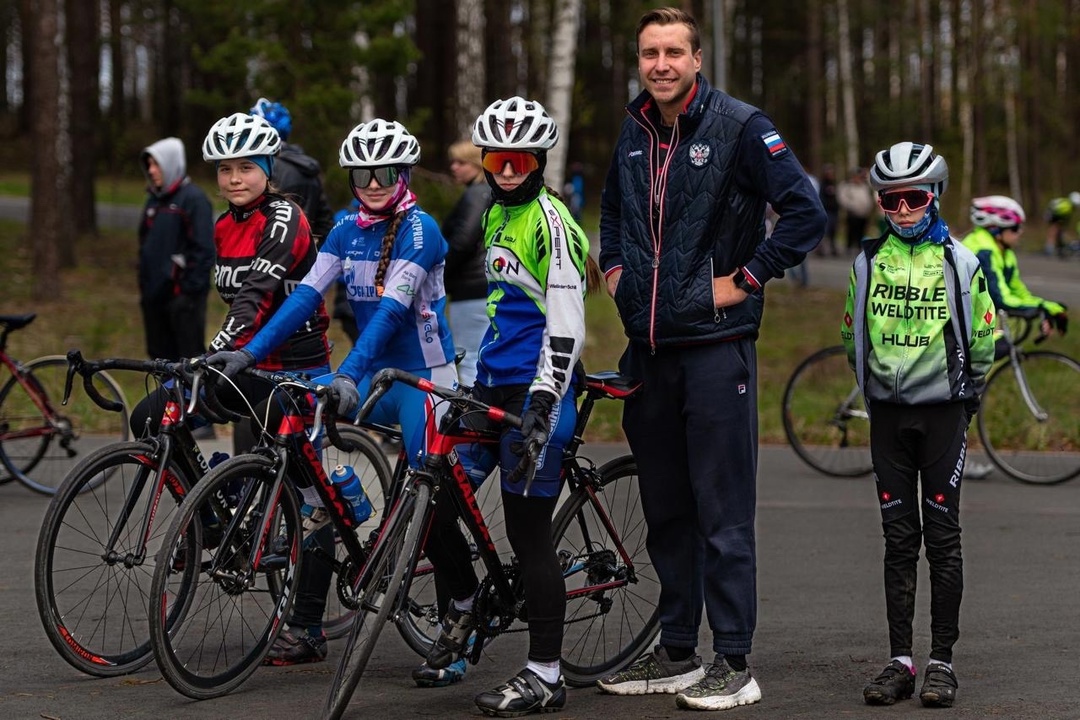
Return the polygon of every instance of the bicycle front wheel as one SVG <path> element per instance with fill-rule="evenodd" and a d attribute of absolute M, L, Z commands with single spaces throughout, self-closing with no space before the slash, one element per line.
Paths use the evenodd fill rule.
<path fill-rule="evenodd" d="M 150 598 L 150 635 L 155 658 L 167 682 L 180 693 L 195 700 L 221 696 L 240 686 L 259 666 L 291 608 L 300 564 L 302 534 L 298 495 L 286 484 L 273 493 L 276 482 L 275 460 L 259 455 L 241 455 L 220 464 L 194 487 L 170 525 L 157 558 Z M 187 605 L 170 627 L 164 620 L 180 601 Z M 186 593 L 178 598 L 178 587 Z"/>
<path fill-rule="evenodd" d="M 409 600 L 404 615 L 397 622 L 398 631 L 409 647 L 421 657 L 425 657 L 438 636 L 441 628 L 442 616 L 439 612 L 432 563 L 422 554 L 411 579 Z M 497 473 L 475 490 L 476 500 L 499 556 L 508 556 L 511 551 L 506 535 L 505 521 L 501 510 L 502 504 L 501 484 Z M 469 546 L 471 559 L 476 569 L 477 577 L 483 577 L 487 574 L 474 540 L 459 519 L 461 531 Z M 495 638 L 489 637 L 488 643 Z"/>
<path fill-rule="evenodd" d="M 128 408 L 121 388 L 108 373 L 99 373 L 95 378 L 96 386 L 105 398 L 121 403 L 122 412 L 112 412 L 101 409 L 84 392 L 74 391 L 67 405 L 62 405 L 68 365 L 65 357 L 57 355 L 38 358 L 24 365 L 24 385 L 14 376 L 0 390 L 0 461 L 11 475 L 32 490 L 44 494 L 54 494 L 66 476 L 81 458 L 108 444 L 129 439 Z"/>
<path fill-rule="evenodd" d="M 978 415 L 979 438 L 992 462 L 1013 479 L 1029 484 L 1054 484 L 1064 482 L 1080 474 L 1080 388 L 1080 365 L 1070 357 L 1055 352 L 1041 351 L 1022 354 L 1019 369 L 1011 362 L 998 366 L 989 377 Z"/>
<path fill-rule="evenodd" d="M 645 548 L 647 529 L 641 507 L 636 463 L 631 455 L 609 461 L 597 471 L 600 479 L 598 488 L 585 482 L 570 495 L 557 513 L 554 523 L 555 544 L 563 569 L 567 598 L 561 668 L 567 683 L 577 687 L 589 686 L 602 676 L 625 667 L 649 649 L 659 630 L 659 580 Z"/>
<path fill-rule="evenodd" d="M 383 518 L 392 480 L 392 471 L 383 450 L 367 431 L 350 424 L 339 424 L 338 429 L 346 448 L 336 448 L 326 437 L 323 447 L 323 464 L 328 477 L 338 465 L 349 465 L 354 469 L 375 512 L 367 521 L 359 525 L 354 531 L 363 542 L 378 527 Z M 349 632 L 354 614 L 341 600 L 340 594 L 332 588 L 328 594 L 323 623 L 324 634 L 330 639 L 341 638 Z M 335 558 L 340 564 L 348 560 L 348 554 L 335 528 Z"/>
<path fill-rule="evenodd" d="M 796 368 L 785 389 L 782 408 L 784 431 L 795 453 L 811 467 L 824 474 L 839 477 L 857 477 L 867 475 L 873 471 L 869 444 L 870 435 L 869 418 L 843 346 L 832 346 L 812 354 Z"/>
<path fill-rule="evenodd" d="M 430 511 L 430 487 L 422 482 L 415 486 L 415 496 L 406 495 L 392 513 L 386 528 L 373 549 L 367 564 L 361 573 L 359 586 L 355 588 L 361 607 L 354 620 L 346 644 L 343 649 L 324 708 L 324 717 L 333 720 L 340 718 L 349 704 L 374 649 L 380 634 L 391 614 L 399 605 L 398 596 L 415 568 Z"/>
<path fill-rule="evenodd" d="M 148 607 L 155 557 L 169 523 L 192 484 L 175 462 L 162 469 L 160 451 L 151 443 L 129 442 L 103 447 L 83 459 L 53 497 L 41 527 L 35 558 L 35 592 L 39 615 L 48 638 L 63 659 L 81 672 L 105 678 L 135 672 L 151 660 Z"/>

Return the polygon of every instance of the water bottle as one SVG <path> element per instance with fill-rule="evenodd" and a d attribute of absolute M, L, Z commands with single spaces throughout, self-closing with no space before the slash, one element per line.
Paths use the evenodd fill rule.
<path fill-rule="evenodd" d="M 373 508 L 353 468 L 347 465 L 337 465 L 331 477 L 332 482 L 337 486 L 344 499 L 352 509 L 353 517 L 357 524 L 362 523 L 372 516 L 374 512 Z"/>
<path fill-rule="evenodd" d="M 212 455 L 208 462 L 208 466 L 212 469 L 229 458 L 230 457 L 228 453 L 220 451 L 215 451 Z"/>

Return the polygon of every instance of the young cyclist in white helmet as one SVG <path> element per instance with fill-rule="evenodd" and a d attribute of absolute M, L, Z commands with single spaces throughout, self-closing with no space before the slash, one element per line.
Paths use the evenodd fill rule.
<path fill-rule="evenodd" d="M 891 661 L 862 691 L 866 704 L 889 705 L 914 695 L 916 683 L 912 630 L 920 549 L 924 546 L 931 572 L 931 647 L 919 697 L 924 706 L 952 706 L 958 684 L 952 667 L 953 647 L 959 635 L 959 613 L 963 584 L 959 503 L 966 448 L 966 431 L 993 358 L 994 310 L 978 260 L 954 238 L 940 215 L 940 198 L 948 183 L 948 164 L 930 145 L 902 141 L 877 154 L 869 179 L 888 224 L 884 236 L 866 241 L 853 266 L 841 334 L 870 416 L 870 446 L 885 543 L 884 578 Z"/>
<path fill-rule="evenodd" d="M 270 178 L 281 141 L 277 131 L 263 118 L 237 112 L 213 123 L 202 145 L 203 159 L 214 164 L 220 195 L 228 201 L 228 209 L 218 218 L 214 227 L 215 260 L 214 279 L 219 295 L 229 307 L 223 323 L 210 343 L 210 352 L 242 349 L 285 301 L 292 286 L 303 278 L 315 261 L 316 250 L 306 217 L 296 204 L 278 193 Z M 330 321 L 321 302 L 309 310 L 304 322 L 260 359 L 259 368 L 271 370 L 294 370 L 320 374 L 329 371 L 329 347 L 325 334 Z M 148 429 L 155 433 L 169 392 L 160 389 L 139 403 L 131 414 L 131 424 L 136 437 Z M 220 399 L 228 408 L 241 413 L 267 397 L 271 388 L 265 383 L 239 377 L 237 384 L 245 399 L 238 398 L 228 386 L 221 388 Z M 245 452 L 255 444 L 255 434 L 247 422 L 236 423 L 233 440 L 234 453 Z"/>
<path fill-rule="evenodd" d="M 503 507 L 508 540 L 518 561 L 524 585 L 529 628 L 527 666 L 503 684 L 474 698 L 477 705 L 485 714 L 506 717 L 563 709 L 567 697 L 560 667 L 566 592 L 552 538 L 552 516 L 559 498 L 562 448 L 571 436 L 576 419 L 573 382 L 585 335 L 584 302 L 588 274 L 588 239 L 562 201 L 544 186 L 545 154 L 560 138 L 556 124 L 539 102 L 515 97 L 493 102 L 475 121 L 471 140 L 482 149 L 482 164 L 494 203 L 484 219 L 487 255 L 489 327 L 481 343 L 473 392 L 479 399 L 522 416 L 523 427 L 504 434 L 497 454 L 484 449 L 469 459 L 470 476 L 478 483 L 497 465 L 501 468 Z M 478 582 L 452 511 L 436 517 L 440 543 L 427 543 L 428 554 L 444 577 L 452 599 L 438 639 L 428 657 L 429 666 L 439 668 L 454 660 L 466 647 L 475 625 L 471 609 Z M 528 496 L 523 495 L 523 482 L 512 479 L 526 446 L 541 447 L 536 473 Z M 599 287 L 599 272 L 590 274 Z"/>
<path fill-rule="evenodd" d="M 350 189 L 359 202 L 359 210 L 342 218 L 329 233 L 312 266 L 279 312 L 243 349 L 211 356 L 210 363 L 223 364 L 229 376 L 263 358 L 302 323 L 340 277 L 344 280 L 359 333 L 356 343 L 329 382 L 340 394 L 339 414 L 354 416 L 361 398 L 367 394 L 373 374 L 384 367 L 400 368 L 447 387 L 455 386 L 454 349 L 446 321 L 443 273 L 447 245 L 435 221 L 419 207 L 408 181 L 421 153 L 418 141 L 399 122 L 376 119 L 354 126 L 340 147 L 339 164 L 349 172 Z M 332 582 L 333 532 L 314 488 L 303 488 L 308 528 L 314 529 L 314 542 L 326 552 L 306 554 L 288 632 L 281 634 L 266 657 L 265 664 L 284 665 L 323 661 L 327 653 L 322 624 L 327 594 Z M 369 419 L 379 424 L 400 425 L 408 457 L 415 465 L 425 448 L 425 427 L 429 416 L 437 423 L 446 405 L 436 404 L 428 394 L 399 382 L 376 405 Z M 445 674 L 434 672 L 428 684 L 444 684 Z"/>

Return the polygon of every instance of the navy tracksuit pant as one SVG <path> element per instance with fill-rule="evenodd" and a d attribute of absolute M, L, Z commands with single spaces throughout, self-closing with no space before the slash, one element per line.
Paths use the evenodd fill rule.
<path fill-rule="evenodd" d="M 749 655 L 756 622 L 756 563 L 755 522 L 758 425 L 756 381 L 756 350 L 753 339 L 741 338 L 723 342 L 658 350 L 652 355 L 646 347 L 631 344 L 621 362 L 621 371 L 644 381 L 643 391 L 625 403 L 623 427 L 638 465 L 643 510 L 648 526 L 647 550 L 661 582 L 660 604 L 661 644 L 671 647 L 696 648 L 703 607 L 707 613 L 714 651 L 723 655 Z"/>

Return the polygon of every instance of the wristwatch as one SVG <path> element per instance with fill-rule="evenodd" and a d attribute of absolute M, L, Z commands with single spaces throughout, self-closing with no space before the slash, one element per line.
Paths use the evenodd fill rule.
<path fill-rule="evenodd" d="M 733 284 L 738 288 L 749 294 L 754 292 L 757 288 L 747 278 L 743 270 L 741 268 L 733 275 Z"/>

